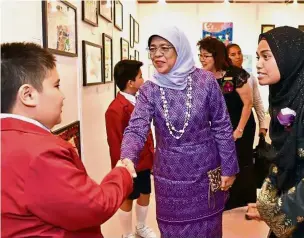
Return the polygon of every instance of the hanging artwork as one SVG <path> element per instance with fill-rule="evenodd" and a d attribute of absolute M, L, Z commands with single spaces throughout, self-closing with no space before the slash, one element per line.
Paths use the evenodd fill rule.
<path fill-rule="evenodd" d="M 134 41 L 135 43 L 134 38 L 134 21 L 135 21 L 131 14 L 130 15 L 130 47 L 133 48 L 134 48 Z"/>
<path fill-rule="evenodd" d="M 113 81 L 112 77 L 113 61 L 113 50 L 112 41 L 112 37 L 104 33 L 103 33 L 102 37 L 103 45 L 103 53 L 104 71 L 104 78 L 105 83 L 111 82 Z"/>
<path fill-rule="evenodd" d="M 244 70 L 245 69 L 248 73 L 252 73 L 252 55 L 243 55 L 243 62 L 242 66 Z"/>
<path fill-rule="evenodd" d="M 75 57 L 77 56 L 77 12 L 76 7 L 66 1 L 42 1 L 42 15 L 43 37 L 43 46 L 48 49 L 51 53 L 68 56 Z"/>
<path fill-rule="evenodd" d="M 94 0 L 84 0 L 86 1 L 82 1 L 82 20 L 87 23 L 94 26 L 98 26 L 98 20 L 97 7 L 98 1 Z"/>
<path fill-rule="evenodd" d="M 203 22 L 202 37 L 202 38 L 209 37 L 214 37 L 221 41 L 226 45 L 227 45 L 232 42 L 233 36 L 233 23 L 231 22 L 205 22 L 204 24 Z"/>
<path fill-rule="evenodd" d="M 135 50 L 134 49 L 134 54 L 135 60 L 139 61 L 139 51 Z"/>
<path fill-rule="evenodd" d="M 121 60 L 128 59 L 129 59 L 129 42 L 121 37 L 120 43 L 121 45 Z"/>
<path fill-rule="evenodd" d="M 114 26 L 121 31 L 123 30 L 123 7 L 122 3 L 118 0 L 115 0 L 114 3 Z"/>
<path fill-rule="evenodd" d="M 298 28 L 299 29 L 304 32 L 304 25 L 299 25 Z"/>
<path fill-rule="evenodd" d="M 265 33 L 269 31 L 270 30 L 274 29 L 275 27 L 275 25 L 261 25 L 261 33 Z"/>
<path fill-rule="evenodd" d="M 104 82 L 103 78 L 102 67 L 103 66 L 102 61 L 102 47 L 99 45 L 90 42 L 84 41 L 82 42 L 83 56 L 83 86 L 91 85 L 100 84 Z"/>
<path fill-rule="evenodd" d="M 139 24 L 135 19 L 134 22 L 134 42 L 139 43 Z"/>
<path fill-rule="evenodd" d="M 99 15 L 103 17 L 105 19 L 110 22 L 112 22 L 113 15 L 112 14 L 112 10 L 113 6 L 112 8 L 113 1 L 111 0 L 103 0 L 105 1 L 100 0 L 99 3 Z"/>
<path fill-rule="evenodd" d="M 80 126 L 80 122 L 78 121 L 76 121 L 52 132 L 54 134 L 60 137 L 64 140 L 68 141 L 75 149 L 81 159 L 81 145 Z"/>

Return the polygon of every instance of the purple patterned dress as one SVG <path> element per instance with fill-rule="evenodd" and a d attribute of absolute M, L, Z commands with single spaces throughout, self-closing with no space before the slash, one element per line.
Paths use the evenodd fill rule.
<path fill-rule="evenodd" d="M 178 140 L 173 137 L 166 126 L 160 89 L 158 85 L 148 81 L 141 87 L 139 96 L 128 127 L 125 132 L 122 144 L 121 157 L 130 159 L 137 163 L 140 152 L 144 145 L 151 120 L 153 119 L 156 133 L 156 152 L 153 170 L 155 185 L 156 206 L 157 218 L 162 237 L 183 238 L 208 237 L 213 238 L 222 236 L 222 213 L 227 196 L 226 192 L 219 191 L 214 194 L 209 193 L 209 182 L 206 172 L 221 165 L 223 176 L 230 176 L 235 174 L 239 171 L 235 149 L 235 144 L 232 137 L 232 128 L 224 99 L 218 84 L 212 73 L 197 68 L 191 76 L 193 81 L 191 118 L 183 136 Z M 182 128 L 185 120 L 186 102 L 186 94 L 187 88 L 183 90 L 175 90 L 164 88 L 168 102 L 169 114 L 172 124 L 178 129 Z"/>

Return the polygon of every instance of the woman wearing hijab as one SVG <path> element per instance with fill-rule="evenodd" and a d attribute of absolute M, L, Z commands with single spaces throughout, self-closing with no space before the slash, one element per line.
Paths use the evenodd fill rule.
<path fill-rule="evenodd" d="M 128 126 L 125 131 L 122 144 L 121 155 L 124 162 L 130 160 L 137 164 L 139 153 L 144 145 L 150 124 L 153 118 L 156 134 L 156 150 L 153 171 L 155 186 L 157 220 L 162 237 L 182 238 L 189 237 L 222 237 L 222 214 L 227 196 L 227 191 L 232 185 L 238 170 L 238 166 L 233 138 L 233 133 L 225 102 L 220 89 L 212 73 L 196 68 L 192 54 L 189 42 L 184 33 L 175 27 L 169 27 L 151 35 L 148 41 L 148 50 L 157 73 L 141 87 L 135 108 Z M 219 179 L 221 189 L 215 192 L 211 191 L 207 172 L 221 166 L 221 173 Z"/>
<path fill-rule="evenodd" d="M 270 137 L 272 141 L 272 152 L 270 156 L 274 164 L 268 177 L 265 180 L 261 192 L 258 197 L 257 204 L 249 204 L 250 212 L 248 215 L 254 218 L 264 220 L 269 226 L 271 230 L 270 237 L 288 237 L 297 238 L 304 237 L 304 33 L 295 28 L 285 26 L 276 28 L 266 33 L 260 35 L 257 53 L 258 59 L 257 67 L 259 84 L 264 85 L 269 85 L 269 100 L 271 121 L 270 126 Z"/>

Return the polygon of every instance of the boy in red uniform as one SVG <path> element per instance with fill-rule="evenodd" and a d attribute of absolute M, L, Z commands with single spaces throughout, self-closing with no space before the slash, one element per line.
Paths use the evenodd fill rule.
<path fill-rule="evenodd" d="M 89 177 L 79 157 L 71 144 L 54 135 L 49 131 L 52 127 L 61 122 L 61 114 L 64 97 L 59 88 L 60 80 L 56 68 L 55 57 L 46 50 L 32 43 L 7 43 L 1 45 L 1 164 L 2 182 L 1 193 L 1 200 L 2 237 L 83 237 L 98 238 L 102 237 L 100 225 L 109 219 L 117 210 L 133 189 L 132 169 L 124 166 L 120 161 L 99 185 Z"/>
<path fill-rule="evenodd" d="M 144 81 L 142 77 L 142 73 L 140 68 L 143 64 L 141 62 L 133 60 L 122 60 L 115 65 L 114 72 L 114 80 L 120 91 L 110 105 L 105 114 L 107 134 L 112 166 L 113 168 L 119 159 L 120 161 L 120 150 L 124 131 L 127 126 L 134 108 L 136 98 L 135 95 Z M 134 180 L 134 189 L 132 193 L 119 209 L 119 217 L 123 231 L 123 238 L 136 238 L 132 231 L 132 210 L 133 200 L 137 199 L 136 208 L 137 225 L 136 226 L 136 234 L 141 237 L 148 238 L 155 238 L 156 234 L 145 223 L 147 215 L 151 189 L 151 181 L 150 176 L 153 163 L 154 149 L 153 138 L 150 130 L 145 146 L 140 155 L 140 161 L 136 168 L 137 176 Z"/>

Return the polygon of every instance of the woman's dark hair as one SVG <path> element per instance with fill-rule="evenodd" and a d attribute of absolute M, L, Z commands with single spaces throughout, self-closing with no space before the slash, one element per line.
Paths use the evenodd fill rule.
<path fill-rule="evenodd" d="M 201 50 L 203 49 L 207 51 L 212 54 L 213 57 L 215 62 L 215 66 L 216 70 L 224 70 L 230 65 L 225 45 L 224 43 L 220 41 L 215 38 L 211 37 L 207 37 L 203 39 L 202 38 L 199 42 L 198 40 L 197 46 L 199 46 L 199 50 Z"/>
<path fill-rule="evenodd" d="M 237 48 L 241 49 L 239 45 L 234 43 L 230 43 L 232 44 L 228 44 L 226 47 L 227 51 L 227 54 L 229 54 L 229 50 L 233 47 L 239 47 Z"/>

